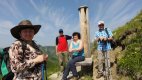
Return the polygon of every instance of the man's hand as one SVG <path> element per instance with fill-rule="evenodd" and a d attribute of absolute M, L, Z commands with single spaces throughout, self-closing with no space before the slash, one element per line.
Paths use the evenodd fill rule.
<path fill-rule="evenodd" d="M 105 41 L 107 41 L 107 38 L 105 37 L 102 39 Z"/>
<path fill-rule="evenodd" d="M 102 36 L 100 36 L 99 39 L 101 41 L 105 38 Z"/>
<path fill-rule="evenodd" d="M 98 38 L 101 40 L 99 41 L 107 41 L 107 38 L 102 36 Z"/>
<path fill-rule="evenodd" d="M 56 51 L 56 55 L 58 55 L 57 49 Z"/>
<path fill-rule="evenodd" d="M 72 48 L 71 53 L 75 52 L 79 52 L 78 51 L 77 49 L 73 49 Z"/>
<path fill-rule="evenodd" d="M 113 40 L 113 38 L 111 37 L 109 37 L 108 40 L 109 41 Z"/>

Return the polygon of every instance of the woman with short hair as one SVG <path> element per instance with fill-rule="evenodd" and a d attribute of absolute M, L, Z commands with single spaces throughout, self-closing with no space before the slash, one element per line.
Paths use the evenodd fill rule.
<path fill-rule="evenodd" d="M 71 54 L 72 52 L 72 59 L 70 60 L 69 61 L 66 68 L 65 69 L 62 80 L 67 80 L 67 75 L 68 77 L 70 70 L 72 72 L 74 80 L 78 80 L 78 75 L 75 64 L 77 62 L 84 61 L 85 60 L 84 53 L 84 47 L 82 43 L 80 33 L 76 32 L 75 32 L 72 34 L 73 38 L 73 39 L 70 44 L 69 51 Z"/>

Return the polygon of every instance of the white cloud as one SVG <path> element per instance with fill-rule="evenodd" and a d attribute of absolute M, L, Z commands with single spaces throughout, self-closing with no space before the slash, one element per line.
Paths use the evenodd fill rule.
<path fill-rule="evenodd" d="M 9 28 L 14 27 L 14 24 L 10 21 L 0 21 L 0 29 L 11 29 Z"/>
<path fill-rule="evenodd" d="M 6 20 L 8 21 L 4 21 L 0 20 L 0 45 L 1 43 L 0 47 L 4 47 L 9 46 L 12 42 L 13 40 L 14 42 L 14 39 L 11 34 L 10 31 L 11 28 L 15 26 L 14 25 L 11 21 Z"/>
<path fill-rule="evenodd" d="M 122 18 L 127 15 L 126 13 L 130 10 L 131 10 L 132 7 L 136 5 L 135 3 L 131 3 L 124 8 L 124 9 L 119 12 L 119 14 L 118 14 L 111 20 L 109 21 L 112 22 Z"/>
<path fill-rule="evenodd" d="M 42 22 L 45 27 L 46 25 L 47 27 L 47 24 L 51 26 L 45 28 L 47 28 L 51 27 L 52 28 L 56 28 L 56 29 L 60 27 L 61 25 L 64 29 L 65 25 L 67 27 L 70 22 L 69 20 L 71 19 L 73 15 L 71 14 L 69 14 L 69 13 L 66 9 L 62 7 L 58 8 L 51 6 L 52 4 L 47 3 L 47 1 L 43 2 L 45 3 L 41 2 L 44 4 L 42 6 L 41 3 L 37 3 L 39 4 L 37 5 L 34 0 L 30 0 L 31 5 L 33 6 L 35 10 L 39 13 L 37 17 L 35 19 L 36 22 L 41 22 L 40 20 L 44 21 Z"/>
<path fill-rule="evenodd" d="M 10 35 L 10 29 L 15 26 L 14 25 L 11 21 L 0 21 L 0 28 L 1 32 L 0 30 L 0 35 Z"/>
<path fill-rule="evenodd" d="M 3 2 L 2 0 L 0 4 L 2 7 L 2 11 L 8 11 L 10 13 L 4 13 L 6 14 L 10 14 L 16 18 L 20 18 L 23 17 L 21 13 L 19 11 L 17 6 L 16 5 L 16 0 L 11 0 L 13 1 L 9 0 L 3 0 Z"/>
<path fill-rule="evenodd" d="M 35 3 L 35 0 L 30 0 L 30 2 L 33 7 L 38 13 L 42 15 L 46 15 L 48 9 L 48 5 L 49 6 L 51 5 L 46 2 L 49 0 L 43 0 L 39 1 L 39 3 Z M 41 2 L 42 3 L 40 3 L 40 2 Z"/>
<path fill-rule="evenodd" d="M 109 19 L 110 17 L 115 17 L 115 15 L 117 15 L 118 14 L 118 12 L 121 12 L 127 5 L 130 5 L 128 4 L 130 2 L 130 0 L 115 0 L 110 3 L 109 5 L 104 8 L 106 9 L 106 12 L 104 16 L 103 19 Z M 107 7 L 108 7 L 108 8 Z M 106 8 L 107 8 L 107 9 Z"/>
<path fill-rule="evenodd" d="M 30 0 L 30 2 L 36 11 L 39 11 L 40 10 L 36 4 L 35 4 L 34 0 Z"/>
<path fill-rule="evenodd" d="M 101 16 L 100 14 L 102 14 L 103 8 L 103 4 L 102 3 L 98 3 L 98 6 L 96 15 L 94 19 L 94 22 L 98 22 L 100 20 Z M 96 11 L 95 10 L 95 12 L 96 12 Z"/>
<path fill-rule="evenodd" d="M 71 17 L 75 16 L 71 13 L 70 12 L 70 11 L 63 7 L 61 7 L 57 8 L 52 5 L 53 6 L 50 6 L 51 4 L 52 3 L 48 4 L 46 2 L 46 6 L 45 4 L 41 5 L 36 3 L 36 2 L 33 1 L 35 0 L 30 0 L 30 2 L 31 4 L 38 13 L 36 16 L 36 17 L 33 18 L 34 22 L 39 23 L 42 25 L 41 29 L 37 35 L 35 37 L 36 40 L 40 40 L 38 41 L 41 42 L 42 45 L 48 44 L 49 45 L 53 45 L 55 41 L 54 41 L 56 37 L 57 35 L 58 37 L 58 29 L 62 28 L 63 29 L 64 29 L 65 34 L 67 34 L 71 35 L 73 31 L 77 31 L 80 27 L 78 26 L 79 22 L 78 24 L 79 20 L 78 22 L 75 17 L 74 20 L 72 20 L 73 18 Z"/>
<path fill-rule="evenodd" d="M 119 19 L 115 20 L 117 21 L 111 22 L 112 23 L 108 25 L 110 25 L 112 29 L 116 29 L 116 28 L 121 26 L 125 24 L 125 23 L 129 21 L 133 18 L 135 17 L 133 16 L 136 16 L 138 12 L 136 11 L 138 10 L 132 10 L 134 11 L 130 13 L 125 15 Z"/>

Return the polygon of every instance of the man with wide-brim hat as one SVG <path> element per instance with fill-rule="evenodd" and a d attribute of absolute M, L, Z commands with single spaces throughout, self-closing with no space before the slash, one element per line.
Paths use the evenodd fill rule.
<path fill-rule="evenodd" d="M 17 26 L 16 26 L 11 29 L 11 33 L 13 37 L 17 39 L 11 46 L 9 50 L 10 61 L 11 67 L 12 72 L 15 74 L 14 79 L 15 80 L 41 80 L 41 63 L 42 63 L 47 60 L 48 56 L 47 54 L 42 54 L 39 48 L 36 43 L 32 40 L 34 36 L 39 30 L 41 26 L 42 25 L 34 25 L 30 22 L 32 21 L 26 20 L 21 21 Z"/>

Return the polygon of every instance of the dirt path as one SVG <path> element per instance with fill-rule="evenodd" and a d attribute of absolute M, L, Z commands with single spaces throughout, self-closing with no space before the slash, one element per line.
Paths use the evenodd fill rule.
<path fill-rule="evenodd" d="M 59 75 L 58 77 L 58 74 L 60 72 L 55 73 L 49 76 L 49 80 L 61 80 L 63 75 Z M 72 73 L 70 72 L 68 76 L 68 78 L 72 79 Z M 77 67 L 77 71 L 80 71 L 81 69 L 81 67 Z"/>
<path fill-rule="evenodd" d="M 50 75 L 49 80 L 61 80 L 62 78 L 62 76 L 58 76 L 58 71 L 57 73 L 53 73 L 55 74 Z"/>
<path fill-rule="evenodd" d="M 117 48 L 114 50 L 110 51 L 110 60 L 112 64 L 112 67 L 110 68 L 111 72 L 111 80 L 117 80 L 118 76 L 117 75 L 117 66 L 116 61 L 115 63 L 117 56 L 118 58 L 119 53 L 121 50 L 121 48 Z M 97 73 L 98 75 L 97 71 L 97 67 L 96 69 L 97 63 L 97 52 L 94 52 L 94 60 L 93 73 L 93 80 L 104 80 L 104 78 L 103 77 L 98 79 L 96 77 Z"/>

